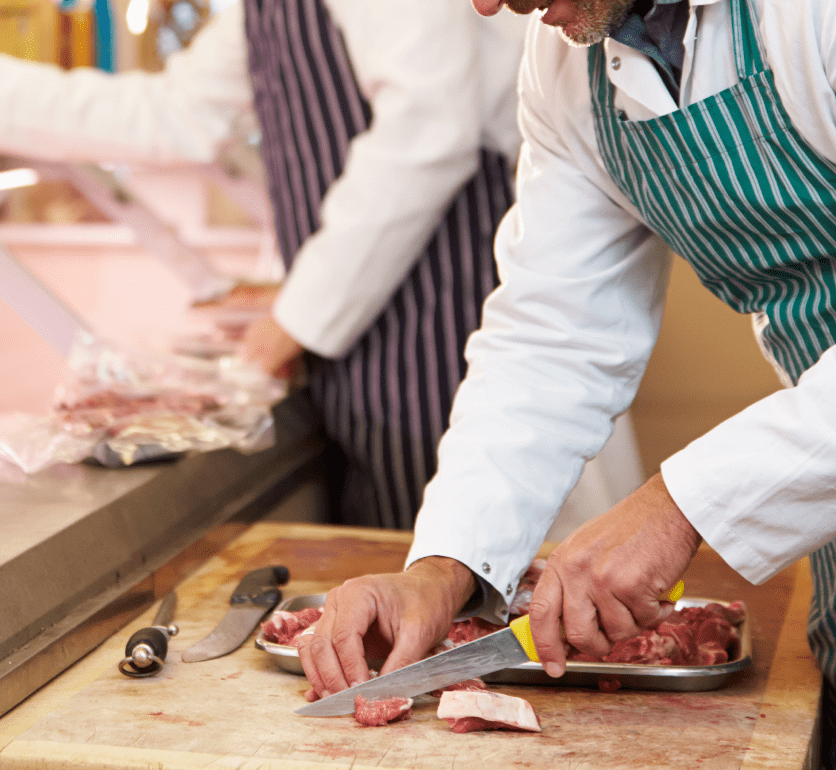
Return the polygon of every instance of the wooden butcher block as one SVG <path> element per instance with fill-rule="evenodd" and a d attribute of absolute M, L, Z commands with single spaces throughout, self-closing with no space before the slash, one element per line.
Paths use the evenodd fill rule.
<path fill-rule="evenodd" d="M 804 768 L 815 719 L 820 680 L 803 635 L 811 584 L 805 562 L 792 567 L 761 587 L 749 586 L 707 548 L 701 549 L 685 576 L 687 593 L 729 601 L 742 598 L 749 607 L 752 626 L 753 665 L 725 687 L 711 692 L 600 691 L 567 688 L 494 685 L 490 689 L 527 698 L 541 719 L 542 734 L 491 732 L 455 734 L 435 714 L 438 700 L 428 695 L 417 698 L 412 719 L 385 727 L 361 727 L 350 716 L 318 719 L 295 716 L 307 686 L 304 678 L 279 670 L 274 657 L 256 648 L 251 640 L 231 655 L 203 663 L 183 664 L 179 654 L 210 631 L 225 612 L 229 595 L 245 571 L 270 564 L 286 564 L 292 576 L 284 597 L 323 591 L 352 575 L 400 569 L 410 537 L 403 533 L 319 526 L 258 523 L 178 587 L 180 634 L 172 639 L 165 669 L 155 677 L 131 680 L 116 671 L 126 640 L 134 630 L 150 623 L 156 607 L 0 720 L 0 769 L 5 770 L 158 768 L 168 770 L 325 770 L 377 768 L 436 770 L 503 770 L 526 767 L 571 770 L 634 768 Z"/>

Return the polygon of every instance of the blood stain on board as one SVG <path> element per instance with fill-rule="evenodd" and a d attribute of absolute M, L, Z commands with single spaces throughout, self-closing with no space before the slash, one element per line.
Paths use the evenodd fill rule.
<path fill-rule="evenodd" d="M 153 717 L 156 720 L 175 724 L 184 723 L 194 727 L 204 726 L 207 723 L 195 720 L 190 720 L 182 716 L 165 714 L 164 712 L 149 712 L 149 716 Z"/>

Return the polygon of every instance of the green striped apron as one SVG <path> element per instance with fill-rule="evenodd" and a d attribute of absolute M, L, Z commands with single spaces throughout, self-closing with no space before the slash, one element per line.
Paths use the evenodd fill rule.
<path fill-rule="evenodd" d="M 690 263 L 704 285 L 737 312 L 753 314 L 760 347 L 787 384 L 794 384 L 836 339 L 836 166 L 811 148 L 792 125 L 776 90 L 773 74 L 767 67 L 747 0 L 730 0 L 738 83 L 727 90 L 675 112 L 647 121 L 629 121 L 615 109 L 613 91 L 606 73 L 606 59 L 603 43 L 590 47 L 588 62 L 598 145 L 609 173 L 649 226 Z M 815 586 L 808 627 L 810 645 L 831 682 L 836 682 L 836 540 L 811 555 Z"/>

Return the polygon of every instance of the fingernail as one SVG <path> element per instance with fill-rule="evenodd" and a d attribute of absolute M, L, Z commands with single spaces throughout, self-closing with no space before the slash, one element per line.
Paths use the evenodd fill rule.
<path fill-rule="evenodd" d="M 548 662 L 544 664 L 544 668 L 547 674 L 551 677 L 555 678 L 559 678 L 563 673 L 560 666 L 556 663 L 552 662 Z"/>
<path fill-rule="evenodd" d="M 350 687 L 355 687 L 362 683 L 358 682 L 360 681 L 355 681 L 349 684 Z"/>
<path fill-rule="evenodd" d="M 323 698 L 329 697 L 332 694 L 327 690 L 323 690 L 321 696 Z"/>

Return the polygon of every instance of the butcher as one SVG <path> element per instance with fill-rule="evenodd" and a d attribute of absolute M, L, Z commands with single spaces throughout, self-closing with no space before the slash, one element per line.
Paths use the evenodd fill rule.
<path fill-rule="evenodd" d="M 371 627 L 393 646 L 383 672 L 419 659 L 463 609 L 500 621 L 508 616 L 508 601 L 587 459 L 595 455 L 634 396 L 660 327 L 671 251 L 688 261 L 706 288 L 739 312 L 750 314 L 758 343 L 786 386 L 719 425 L 664 462 L 660 472 L 611 510 L 583 525 L 552 552 L 531 603 L 531 626 L 539 656 L 552 677 L 566 670 L 558 622 L 575 648 L 593 655 L 663 619 L 672 608 L 655 597 L 681 575 L 703 539 L 743 576 L 757 585 L 809 553 L 815 585 L 808 632 L 811 647 L 824 673 L 826 742 L 836 679 L 836 549 L 832 495 L 836 484 L 836 307 L 836 15 L 827 0 L 556 0 L 506 0 L 514 12 L 533 13 L 521 69 L 519 117 L 524 139 L 518 171 L 518 200 L 499 227 L 495 253 L 502 282 L 486 303 L 482 325 L 467 344 L 468 373 L 455 398 L 450 425 L 440 444 L 438 471 L 426 488 L 406 569 L 400 574 L 357 578 L 330 593 L 323 619 L 299 652 L 318 696 L 368 678 L 362 656 L 364 636 Z M 504 4 L 498 0 L 472 0 L 479 13 L 491 15 Z M 832 740 L 824 746 L 828 766 L 833 766 Z"/>

